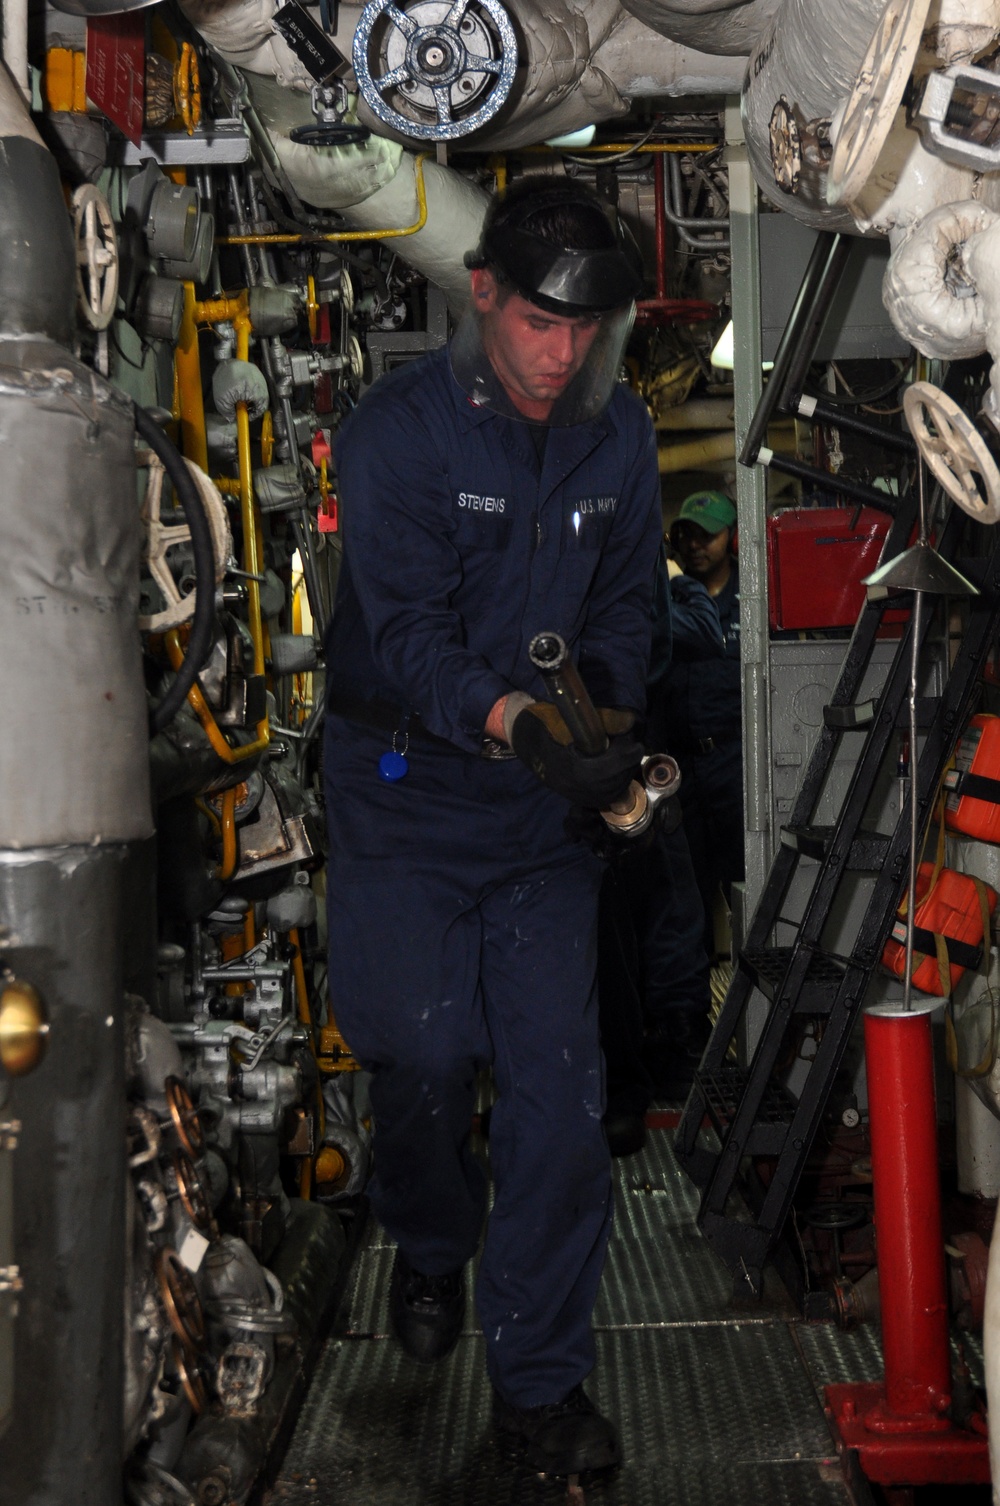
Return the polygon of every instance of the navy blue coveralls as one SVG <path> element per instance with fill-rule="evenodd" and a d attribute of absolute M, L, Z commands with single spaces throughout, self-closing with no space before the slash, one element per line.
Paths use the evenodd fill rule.
<path fill-rule="evenodd" d="M 594 1366 L 591 1315 L 611 1226 L 610 1163 L 602 1126 L 603 1086 L 595 985 L 596 907 L 602 864 L 563 830 L 569 807 L 517 760 L 483 757 L 483 727 L 493 704 L 513 687 L 544 694 L 526 653 L 533 635 L 553 628 L 566 638 L 597 704 L 643 710 L 650 639 L 650 591 L 660 527 L 656 444 L 645 408 L 621 386 L 597 420 L 550 430 L 541 463 L 528 425 L 470 403 L 440 350 L 380 380 L 346 424 L 336 451 L 344 515 L 344 562 L 326 656 L 330 694 L 325 759 L 331 852 L 327 869 L 331 996 L 338 1023 L 372 1080 L 377 1149 L 371 1198 L 379 1219 L 417 1269 L 433 1276 L 460 1268 L 477 1249 L 485 1210 L 485 1178 L 468 1145 L 477 1068 L 491 1062 L 499 1097 L 491 1116 L 490 1155 L 494 1194 L 476 1292 L 491 1379 L 505 1400 L 521 1408 L 559 1402 Z M 409 761 L 409 774 L 395 785 L 379 780 L 377 762 L 393 740 Z"/>
<path fill-rule="evenodd" d="M 738 567 L 734 560 L 727 584 L 713 599 L 724 637 L 724 657 L 676 660 L 662 680 L 661 711 L 670 732 L 669 749 L 677 756 L 682 772 L 681 801 L 690 852 L 706 912 L 706 946 L 713 955 L 712 917 L 715 895 L 720 885 L 728 902 L 730 886 L 744 877 L 744 833 L 742 755 L 742 721 Z"/>

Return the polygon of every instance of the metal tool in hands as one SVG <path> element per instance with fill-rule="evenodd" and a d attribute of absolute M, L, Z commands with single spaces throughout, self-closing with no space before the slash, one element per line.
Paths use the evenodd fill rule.
<path fill-rule="evenodd" d="M 529 644 L 529 658 L 544 680 L 578 751 L 584 756 L 595 756 L 607 750 L 609 737 L 599 714 L 561 636 L 554 632 L 541 632 Z M 668 754 L 651 754 L 643 758 L 641 766 L 642 782 L 632 780 L 626 793 L 600 814 L 608 827 L 622 837 L 637 837 L 650 826 L 658 802 L 676 793 L 682 777 L 676 761 Z"/>

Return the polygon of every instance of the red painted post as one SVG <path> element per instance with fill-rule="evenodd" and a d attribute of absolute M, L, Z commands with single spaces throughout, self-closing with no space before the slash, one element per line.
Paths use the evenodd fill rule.
<path fill-rule="evenodd" d="M 654 214 L 656 299 L 666 299 L 667 278 L 666 273 L 667 241 L 665 205 L 667 153 L 659 153 L 654 155 L 653 177 L 654 181 Z"/>
<path fill-rule="evenodd" d="M 869 1416 L 868 1426 L 888 1431 L 948 1427 L 951 1384 L 930 1012 L 940 1001 L 917 1000 L 907 1013 L 898 1004 L 879 1004 L 866 1011 L 864 1023 L 885 1379 L 884 1404 L 879 1420 Z"/>

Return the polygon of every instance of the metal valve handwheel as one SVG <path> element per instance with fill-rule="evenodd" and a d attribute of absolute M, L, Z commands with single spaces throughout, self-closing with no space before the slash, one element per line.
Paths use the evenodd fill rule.
<path fill-rule="evenodd" d="M 801 136 L 793 110 L 786 96 L 782 95 L 774 106 L 769 123 L 769 144 L 772 169 L 776 184 L 785 193 L 793 194 L 797 192 L 802 166 Z"/>
<path fill-rule="evenodd" d="M 184 1346 L 175 1334 L 172 1340 L 172 1360 L 185 1395 L 195 1413 L 199 1414 L 208 1406 L 209 1398 L 206 1383 L 201 1368 L 196 1359 Z"/>
<path fill-rule="evenodd" d="M 170 1076 L 165 1079 L 164 1091 L 171 1122 L 180 1144 L 189 1157 L 196 1161 L 204 1149 L 204 1133 L 199 1116 L 185 1085 L 179 1077 Z"/>
<path fill-rule="evenodd" d="M 451 140 L 470 134 L 495 116 L 510 94 L 518 62 L 516 38 L 509 16 L 498 0 L 419 0 L 404 10 L 392 0 L 368 0 L 354 35 L 353 64 L 360 92 L 370 110 L 383 123 L 403 135 L 422 140 Z"/>
<path fill-rule="evenodd" d="M 173 1248 L 165 1247 L 159 1251 L 156 1262 L 156 1273 L 161 1298 L 170 1326 L 184 1348 L 196 1354 L 204 1348 L 207 1333 L 204 1312 L 192 1277 Z"/>
<path fill-rule="evenodd" d="M 363 144 L 372 135 L 368 128 L 355 122 L 349 124 L 343 119 L 348 111 L 349 99 L 346 86 L 339 80 L 330 85 L 314 84 L 311 91 L 311 107 L 316 118 L 314 124 L 295 127 L 289 132 L 292 142 L 317 147 L 331 147 Z"/>
<path fill-rule="evenodd" d="M 962 409 L 940 389 L 928 382 L 912 383 L 904 395 L 904 411 L 909 428 L 925 462 L 947 493 L 967 513 L 982 524 L 993 524 L 1000 520 L 1000 473 L 985 441 Z"/>
<path fill-rule="evenodd" d="M 178 1194 L 182 1205 L 193 1225 L 204 1234 L 210 1233 L 213 1221 L 211 1205 L 196 1167 L 191 1158 L 184 1151 L 175 1151 L 171 1161 Z"/>
<path fill-rule="evenodd" d="M 178 545 L 190 543 L 190 529 L 186 523 L 167 526 L 160 522 L 164 468 L 158 457 L 147 451 L 138 455 L 139 463 L 148 466 L 148 479 L 141 515 L 144 526 L 144 560 L 167 604 L 163 610 L 138 617 L 141 631 L 164 632 L 190 619 L 195 612 L 196 594 L 195 589 L 182 593 L 169 566 L 167 557 L 170 550 Z M 220 494 L 208 476 L 193 461 L 185 460 L 186 465 L 198 491 L 208 517 L 216 568 L 216 585 L 223 580 L 232 545 L 226 509 Z"/>
<path fill-rule="evenodd" d="M 854 201 L 862 190 L 885 143 L 917 56 L 931 0 L 888 0 L 870 42 L 836 132 L 825 192 L 829 204 Z"/>
<path fill-rule="evenodd" d="M 177 112 L 181 119 L 188 135 L 193 135 L 201 119 L 202 105 L 198 59 L 195 49 L 190 43 L 184 42 L 182 47 L 173 78 L 174 100 Z"/>
<path fill-rule="evenodd" d="M 86 324 L 95 330 L 107 329 L 115 313 L 119 282 L 119 259 L 117 237 L 109 204 L 104 196 L 94 185 L 86 183 L 74 192 L 72 200 L 78 308 Z"/>

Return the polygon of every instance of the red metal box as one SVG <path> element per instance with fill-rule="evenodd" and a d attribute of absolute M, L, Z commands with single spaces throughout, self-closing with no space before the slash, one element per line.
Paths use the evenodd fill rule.
<path fill-rule="evenodd" d="M 768 519 L 768 574 L 770 627 L 776 630 L 845 627 L 854 625 L 864 600 L 863 578 L 875 570 L 891 521 L 888 515 L 869 508 L 830 508 L 787 509 Z"/>

